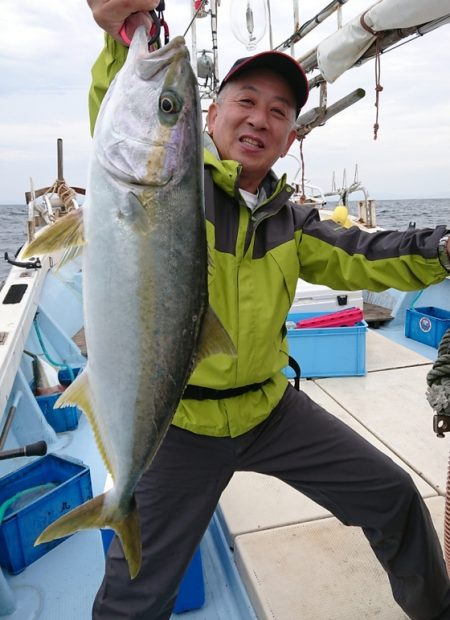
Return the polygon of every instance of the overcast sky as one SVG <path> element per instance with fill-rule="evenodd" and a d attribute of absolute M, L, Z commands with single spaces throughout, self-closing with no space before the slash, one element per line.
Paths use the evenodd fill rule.
<path fill-rule="evenodd" d="M 305 174 L 312 182 L 326 190 L 330 189 L 333 170 L 339 183 L 345 168 L 348 180 L 353 179 L 354 165 L 358 164 L 359 176 L 373 198 L 450 198 L 450 25 L 446 26 L 382 56 L 381 72 L 380 129 L 377 141 L 373 140 L 375 88 L 373 60 L 351 70 L 328 87 L 328 105 L 359 87 L 366 90 L 366 97 L 313 132 L 304 141 Z M 2 37 L 0 59 L 0 203 L 22 203 L 31 176 L 36 188 L 51 184 L 56 177 L 56 141 L 60 136 L 64 141 L 64 171 L 66 180 L 72 185 L 85 186 L 91 145 L 88 122 L 87 101 L 91 67 L 102 46 L 102 33 L 93 21 L 85 0 L 2 0 Z M 221 0 L 218 16 L 219 73 L 222 78 L 234 60 L 250 53 L 232 36 L 229 21 L 231 0 Z M 271 0 L 274 45 L 284 40 L 292 31 L 292 0 Z M 166 0 L 166 17 L 172 37 L 185 31 L 191 15 L 191 0 Z M 332 16 L 295 47 L 296 56 L 300 56 L 336 28 L 336 18 Z M 299 5 L 301 22 L 308 20 L 329 1 L 302 0 Z M 277 173 L 286 168 L 291 182 L 298 166 L 299 145 L 297 141 L 291 151 L 293 157 L 286 157 L 277 167 Z M 350 0 L 343 8 L 344 23 L 371 4 L 371 0 Z M 209 20 L 205 19 L 197 25 L 198 48 L 212 48 L 208 36 Z M 313 93 L 304 111 L 318 104 L 318 91 Z M 267 34 L 255 51 L 269 48 L 269 39 Z"/>

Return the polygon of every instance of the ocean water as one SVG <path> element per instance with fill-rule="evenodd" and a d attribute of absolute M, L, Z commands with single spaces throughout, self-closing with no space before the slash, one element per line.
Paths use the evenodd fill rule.
<path fill-rule="evenodd" d="M 404 229 L 411 223 L 415 223 L 418 228 L 425 227 L 433 227 L 439 224 L 446 224 L 450 227 L 450 198 L 448 199 L 422 199 L 388 200 L 376 201 L 377 207 L 377 222 L 379 226 L 390 229 Z M 11 267 L 3 258 L 6 251 L 12 258 L 24 243 L 26 236 L 26 222 L 27 208 L 23 205 L 0 205 L 0 282 L 4 281 Z M 356 213 L 355 203 L 350 202 L 350 211 Z M 331 202 L 328 206 L 332 207 Z"/>
<path fill-rule="evenodd" d="M 4 281 L 11 267 L 4 258 L 6 251 L 9 255 L 11 259 L 13 257 L 23 244 L 26 238 L 27 222 L 27 207 L 24 205 L 0 205 L 0 283 Z"/>

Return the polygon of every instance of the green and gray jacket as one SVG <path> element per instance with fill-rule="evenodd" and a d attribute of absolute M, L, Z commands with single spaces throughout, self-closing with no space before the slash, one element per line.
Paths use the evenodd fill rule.
<path fill-rule="evenodd" d="M 330 220 L 321 222 L 317 210 L 290 202 L 292 191 L 285 178 L 278 179 L 271 171 L 261 186 L 266 197 L 252 213 L 239 194 L 240 165 L 234 161 L 221 161 L 211 140 L 207 136 L 204 156 L 206 229 L 211 262 L 209 270 L 209 300 L 235 344 L 238 354 L 236 358 L 218 355 L 203 360 L 194 371 L 190 379 L 190 384 L 222 390 L 268 381 L 260 389 L 222 400 L 182 400 L 172 423 L 192 432 L 214 436 L 238 436 L 264 420 L 280 400 L 286 388 L 287 380 L 281 372 L 288 362 L 285 319 L 293 301 L 298 278 L 340 290 L 366 289 L 380 291 L 392 287 L 403 290 L 416 290 L 440 282 L 448 275 L 438 258 L 438 242 L 447 231 L 445 225 L 434 229 L 367 233 L 355 227 L 345 230 Z M 93 69 L 93 83 L 90 94 L 90 113 L 94 124 L 101 100 L 110 82 L 126 58 L 126 48 L 107 37 L 105 47 Z"/>

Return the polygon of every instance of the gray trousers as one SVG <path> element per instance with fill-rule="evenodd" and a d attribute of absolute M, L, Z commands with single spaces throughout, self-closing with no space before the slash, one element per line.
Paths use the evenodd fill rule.
<path fill-rule="evenodd" d="M 414 620 L 450 620 L 450 587 L 440 545 L 428 511 L 410 476 L 390 459 L 340 421 L 316 404 L 306 395 L 288 386 L 282 400 L 266 421 L 238 438 L 217 438 L 197 435 L 172 426 L 152 464 L 135 491 L 140 514 L 143 546 L 143 562 L 138 576 L 132 581 L 118 539 L 114 537 L 109 551 L 104 579 L 93 605 L 93 620 L 168 620 L 175 602 L 178 586 L 211 518 L 221 494 L 235 471 L 252 471 L 272 475 L 284 481 L 327 509 L 346 525 L 360 526 L 389 577 L 394 597 L 407 615 Z"/>

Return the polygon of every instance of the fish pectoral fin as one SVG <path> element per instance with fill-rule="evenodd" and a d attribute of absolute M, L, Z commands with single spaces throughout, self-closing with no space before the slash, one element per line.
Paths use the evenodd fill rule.
<path fill-rule="evenodd" d="M 127 196 L 127 200 L 117 214 L 118 219 L 126 223 L 136 235 L 144 235 L 148 234 L 150 223 L 149 217 L 145 208 L 140 199 L 133 193 L 129 192 Z"/>
<path fill-rule="evenodd" d="M 222 353 L 236 358 L 237 353 L 233 342 L 213 309 L 209 306 L 205 315 L 200 336 L 199 345 L 196 355 L 196 363 L 209 356 Z"/>
<path fill-rule="evenodd" d="M 77 406 L 84 412 L 88 419 L 93 431 L 98 448 L 107 469 L 111 474 L 114 480 L 115 475 L 105 447 L 102 440 L 94 410 L 92 393 L 90 387 L 88 367 L 86 367 L 66 389 L 56 401 L 53 408 L 61 408 L 69 406 Z"/>
<path fill-rule="evenodd" d="M 62 249 L 66 249 L 66 255 L 63 260 L 67 262 L 80 253 L 85 242 L 83 220 L 83 208 L 73 210 L 63 217 L 47 227 L 29 244 L 25 248 L 21 255 L 21 258 L 29 258 L 33 256 L 54 252 Z"/>
<path fill-rule="evenodd" d="M 142 555 L 139 519 L 134 497 L 129 511 L 124 515 L 117 516 L 115 512 L 105 509 L 105 493 L 90 500 L 70 511 L 49 525 L 40 535 L 34 543 L 36 545 L 67 536 L 81 530 L 96 528 L 109 528 L 114 530 L 119 537 L 128 563 L 131 579 L 136 576 L 140 568 Z"/>

